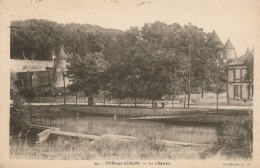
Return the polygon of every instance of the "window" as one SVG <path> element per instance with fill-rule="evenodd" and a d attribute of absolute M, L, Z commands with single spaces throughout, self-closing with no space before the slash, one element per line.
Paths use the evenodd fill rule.
<path fill-rule="evenodd" d="M 254 93 L 252 92 L 254 91 L 253 88 L 253 84 L 249 84 L 251 85 L 248 85 L 248 98 L 251 98 L 252 97 Z"/>
<path fill-rule="evenodd" d="M 234 70 L 229 70 L 228 73 L 228 80 L 229 82 L 233 82 L 234 80 Z"/>
<path fill-rule="evenodd" d="M 240 85 L 240 98 L 242 98 L 243 91 L 242 90 L 242 85 Z"/>
<path fill-rule="evenodd" d="M 247 70 L 246 69 L 242 69 L 241 72 L 241 78 L 243 81 L 247 80 L 245 79 Z"/>
<path fill-rule="evenodd" d="M 235 69 L 235 78 L 236 80 L 240 80 L 241 78 L 241 70 L 239 69 Z"/>
<path fill-rule="evenodd" d="M 234 97 L 239 97 L 239 94 L 238 85 L 234 85 Z"/>

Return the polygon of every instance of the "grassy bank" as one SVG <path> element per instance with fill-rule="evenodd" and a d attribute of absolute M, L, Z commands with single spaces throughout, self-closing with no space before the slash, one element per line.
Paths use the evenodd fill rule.
<path fill-rule="evenodd" d="M 104 137 L 89 143 L 87 140 L 72 140 L 60 139 L 46 143 L 39 144 L 34 146 L 22 145 L 12 145 L 10 149 L 10 153 L 12 158 L 39 159 L 48 159 L 52 160 L 56 159 L 65 160 L 81 160 L 104 159 L 199 159 L 201 153 L 209 147 L 197 146 L 171 145 L 156 141 L 156 139 L 147 136 L 143 136 L 138 138 L 137 140 L 125 141 L 120 140 L 109 137 Z"/>

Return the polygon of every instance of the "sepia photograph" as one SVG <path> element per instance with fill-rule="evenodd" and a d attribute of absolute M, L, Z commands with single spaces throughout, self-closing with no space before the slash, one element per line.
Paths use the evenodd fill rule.
<path fill-rule="evenodd" d="M 259 129 L 257 124 L 259 119 L 257 100 L 259 89 L 256 78 L 258 70 L 256 62 L 259 38 L 260 1 L 232 0 L 108 0 L 74 0 L 0 0 L 1 44 L 1 101 L 0 112 L 1 142 L 0 167 L 107 167 L 207 167 L 258 167 L 260 164 L 257 160 L 259 149 L 257 142 Z"/>

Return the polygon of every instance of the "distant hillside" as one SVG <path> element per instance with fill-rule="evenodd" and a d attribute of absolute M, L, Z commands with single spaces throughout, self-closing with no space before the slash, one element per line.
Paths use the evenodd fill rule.
<path fill-rule="evenodd" d="M 42 20 L 30 19 L 32 20 L 18 21 L 12 21 L 11 24 L 12 27 L 11 32 L 11 59 L 19 59 L 50 60 L 52 53 L 57 54 L 59 50 L 61 45 L 64 45 L 66 52 L 71 53 L 84 54 L 87 52 L 101 52 L 108 43 L 124 33 L 123 31 L 115 29 L 109 29 L 103 28 L 99 26 L 93 26 L 89 24 L 76 24 L 72 23 L 68 24 L 59 24 L 55 22 L 46 20 Z"/>

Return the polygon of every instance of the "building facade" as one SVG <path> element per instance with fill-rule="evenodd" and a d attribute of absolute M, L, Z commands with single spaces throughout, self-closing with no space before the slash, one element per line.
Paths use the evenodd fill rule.
<path fill-rule="evenodd" d="M 237 58 L 236 51 L 236 50 L 232 43 L 230 39 L 228 39 L 224 46 L 225 47 L 222 47 L 223 45 L 220 39 L 214 30 L 208 40 L 208 44 L 212 46 L 217 46 L 220 53 L 222 53 L 224 62 L 228 70 L 227 77 L 227 83 L 226 87 L 227 101 L 228 103 L 232 101 L 245 101 L 243 102 L 254 99 L 253 98 L 254 90 L 253 83 L 252 79 L 249 80 L 246 76 L 248 69 L 246 62 L 254 57 L 254 51 L 249 51 L 249 48 L 245 54 Z"/>
<path fill-rule="evenodd" d="M 253 50 L 251 51 L 247 50 L 247 52 L 243 55 L 242 56 L 235 59 L 227 64 L 228 70 L 228 75 L 227 92 L 227 96 L 228 102 L 234 100 L 245 100 L 243 101 L 252 100 L 253 98 L 254 91 L 253 86 L 253 81 L 246 79 L 246 75 L 248 68 L 244 61 L 246 61 L 250 59 L 253 59 L 254 55 L 254 51 Z"/>
<path fill-rule="evenodd" d="M 64 52 L 62 46 L 61 49 L 57 56 L 55 57 L 50 61 L 45 61 L 23 60 L 19 60 L 11 59 L 11 72 L 15 72 L 17 74 L 18 80 L 16 81 L 16 85 L 18 88 L 43 87 L 57 87 L 57 88 L 66 86 L 69 84 L 69 80 L 63 75 L 66 71 L 67 70 L 66 66 L 69 64 L 65 61 L 68 57 L 66 53 Z"/>

